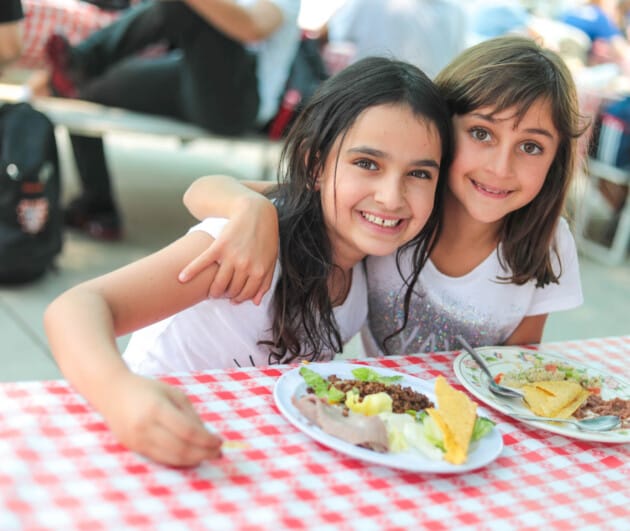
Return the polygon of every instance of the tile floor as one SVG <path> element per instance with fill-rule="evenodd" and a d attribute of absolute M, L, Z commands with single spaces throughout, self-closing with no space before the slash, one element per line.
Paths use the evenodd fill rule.
<path fill-rule="evenodd" d="M 181 202 L 182 193 L 196 177 L 208 173 L 223 172 L 245 178 L 256 178 L 259 174 L 260 151 L 256 149 L 227 142 L 196 142 L 181 146 L 176 140 L 126 135 L 117 135 L 107 139 L 107 151 L 110 158 L 127 230 L 125 240 L 117 243 L 98 243 L 68 232 L 57 271 L 32 284 L 20 287 L 0 287 L 0 381 L 9 381 L 58 378 L 60 374 L 48 349 L 42 323 L 42 314 L 46 306 L 55 296 L 76 283 L 124 264 L 158 248 L 183 233 L 192 221 Z M 630 259 L 618 267 L 603 266 L 583 257 L 581 266 L 585 303 L 581 308 L 551 315 L 543 340 L 550 341 L 630 334 Z M 71 196 L 76 189 L 76 174 L 67 151 L 67 139 L 61 130 L 59 136 L 65 197 Z M 358 347 L 358 342 L 352 342 L 351 353 Z M 122 338 L 119 344 L 124 345 L 127 338 Z"/>

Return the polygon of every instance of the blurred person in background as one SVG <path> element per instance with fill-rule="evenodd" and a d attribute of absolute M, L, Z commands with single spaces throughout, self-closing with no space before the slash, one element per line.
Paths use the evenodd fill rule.
<path fill-rule="evenodd" d="M 51 85 L 56 95 L 79 98 L 106 105 L 149 114 L 163 115 L 196 124 L 216 134 L 235 135 L 264 126 L 276 113 L 301 36 L 297 23 L 301 0 L 155 0 L 141 3 L 127 10 L 110 25 L 94 33 L 76 46 L 71 46 L 63 35 L 53 35 L 46 44 L 51 67 Z M 120 216 L 115 204 L 110 174 L 107 167 L 102 138 L 72 135 L 71 139 L 83 190 L 80 196 L 70 203 L 65 213 L 65 223 L 97 239 L 119 239 L 122 233 Z M 149 57 L 138 54 L 148 46 L 166 40 L 173 51 L 156 57 Z"/>
<path fill-rule="evenodd" d="M 577 5 L 567 10 L 560 18 L 562 22 L 582 30 L 589 38 L 591 42 L 591 48 L 589 52 L 589 64 L 614 63 L 626 74 L 630 73 L 630 45 L 619 23 L 621 19 L 620 2 L 616 0 L 592 0 L 581 5 Z"/>
<path fill-rule="evenodd" d="M 466 7 L 469 24 L 469 29 L 467 37 L 467 45 L 473 45 L 485 40 L 509 34 L 518 34 L 527 35 L 530 18 L 530 14 L 518 0 L 474 0 L 467 3 Z"/>
<path fill-rule="evenodd" d="M 22 33 L 23 15 L 22 5 L 20 0 L 2 0 L 0 3 L 0 69 L 20 57 L 23 45 Z"/>
<path fill-rule="evenodd" d="M 330 18 L 326 28 L 328 43 L 327 53 L 335 53 L 335 47 L 343 47 L 349 43 L 351 46 L 347 62 L 353 62 L 371 55 L 384 56 L 408 62 L 418 67 L 432 78 L 453 58 L 464 49 L 466 30 L 465 13 L 459 2 L 452 0 L 347 0 Z"/>
<path fill-rule="evenodd" d="M 591 49 L 589 53 L 589 64 L 615 63 L 620 69 L 622 74 L 630 75 L 630 43 L 619 24 L 623 17 L 623 7 L 626 3 L 615 0 L 593 0 L 582 5 L 576 6 L 565 12 L 561 19 L 567 24 L 577 27 L 587 34 L 591 42 Z M 608 237 L 612 234 L 612 230 L 616 224 L 621 211 L 627 199 L 629 186 L 598 179 L 598 188 L 612 215 L 611 229 L 607 233 Z M 622 123 L 621 128 L 630 128 L 630 122 L 625 121 L 624 114 L 628 114 L 623 108 L 630 104 L 630 100 L 626 99 L 611 107 L 611 111 Z M 594 143 L 599 144 L 602 137 L 601 132 L 595 131 Z M 596 153 L 600 151 L 598 146 L 594 146 L 592 151 Z M 615 138 L 622 139 L 621 134 L 617 134 Z M 627 158 L 624 154 L 620 158 Z M 619 158 L 615 152 L 615 158 Z"/>

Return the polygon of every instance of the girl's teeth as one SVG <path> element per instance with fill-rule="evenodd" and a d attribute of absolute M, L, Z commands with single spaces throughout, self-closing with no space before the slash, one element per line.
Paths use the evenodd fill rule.
<path fill-rule="evenodd" d="M 476 186 L 484 191 L 488 193 L 500 195 L 506 194 L 509 192 L 508 191 L 496 189 L 489 188 L 477 182 L 475 182 Z"/>
<path fill-rule="evenodd" d="M 383 227 L 393 227 L 397 225 L 400 221 L 400 219 L 384 219 L 368 213 L 363 212 L 362 215 L 365 219 L 372 223 L 376 224 Z"/>

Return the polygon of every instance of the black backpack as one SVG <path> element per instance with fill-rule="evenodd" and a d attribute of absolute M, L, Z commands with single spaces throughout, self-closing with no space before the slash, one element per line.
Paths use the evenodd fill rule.
<path fill-rule="evenodd" d="M 62 249 L 62 214 L 60 204 L 60 185 L 59 164 L 53 124 L 46 116 L 26 103 L 1 105 L 0 110 L 0 283 L 12 283 L 25 282 L 36 279 L 52 267 L 56 256 Z"/>
<path fill-rule="evenodd" d="M 305 35 L 301 40 L 292 64 L 278 112 L 268 125 L 267 130 L 268 136 L 272 139 L 279 139 L 285 136 L 301 110 L 312 97 L 323 81 L 329 77 L 320 49 L 322 44 L 319 39 L 309 37 Z"/>

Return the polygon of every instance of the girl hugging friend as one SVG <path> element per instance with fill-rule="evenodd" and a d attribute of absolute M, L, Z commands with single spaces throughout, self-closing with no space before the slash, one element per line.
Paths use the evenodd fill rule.
<path fill-rule="evenodd" d="M 392 255 L 367 257 L 366 264 L 369 299 L 367 324 L 362 333 L 364 348 L 369 355 L 418 353 L 424 351 L 452 350 L 460 347 L 455 337 L 461 333 L 473 346 L 540 343 L 548 313 L 580 306 L 582 298 L 576 247 L 567 222 L 561 217 L 567 193 L 576 167 L 577 140 L 583 131 L 574 82 L 562 59 L 527 38 L 509 36 L 488 40 L 464 51 L 436 77 L 436 82 L 452 113 L 455 142 L 454 160 L 448 170 L 444 202 L 435 201 L 439 222 L 433 226 L 426 263 L 408 248 Z M 184 201 L 193 214 L 201 218 L 217 210 L 233 219 L 228 233 L 245 238 L 245 242 L 219 240 L 181 273 L 183 281 L 216 260 L 226 272 L 218 276 L 212 292 L 226 294 L 238 301 L 254 296 L 256 303 L 268 284 L 269 265 L 277 253 L 273 242 L 263 241 L 259 230 L 277 225 L 274 213 L 260 205 L 267 200 L 225 177 L 200 178 L 187 192 Z M 257 250 L 257 255 L 243 255 L 242 249 Z M 245 244 L 252 241 L 251 233 L 256 234 L 257 246 Z M 232 248 L 240 252 L 235 262 Z M 255 262 L 258 268 L 246 269 Z"/>
<path fill-rule="evenodd" d="M 219 267 L 209 267 L 187 283 L 177 282 L 177 273 L 219 237 L 225 238 L 225 220 L 210 217 L 191 229 L 186 235 L 156 253 L 113 272 L 74 287 L 54 300 L 45 313 L 45 326 L 52 351 L 65 377 L 103 416 L 118 439 L 130 448 L 162 463 L 189 466 L 220 454 L 221 438 L 207 431 L 186 397 L 176 389 L 149 377 L 173 372 L 307 360 L 329 360 L 359 331 L 367 316 L 367 291 L 363 259 L 369 255 L 413 254 L 415 263 L 406 276 L 410 290 L 431 250 L 440 217 L 433 203 L 442 199 L 446 184 L 443 172 L 451 158 L 451 124 L 448 109 L 434 84 L 415 66 L 382 58 L 370 58 L 360 61 L 326 82 L 301 114 L 288 137 L 283 152 L 279 185 L 263 200 L 273 208 L 273 225 L 264 239 L 281 250 L 273 259 L 271 288 L 259 303 L 232 304 L 229 300 L 209 297 L 209 289 Z M 135 331 L 122 358 L 116 346 L 115 337 Z"/>

